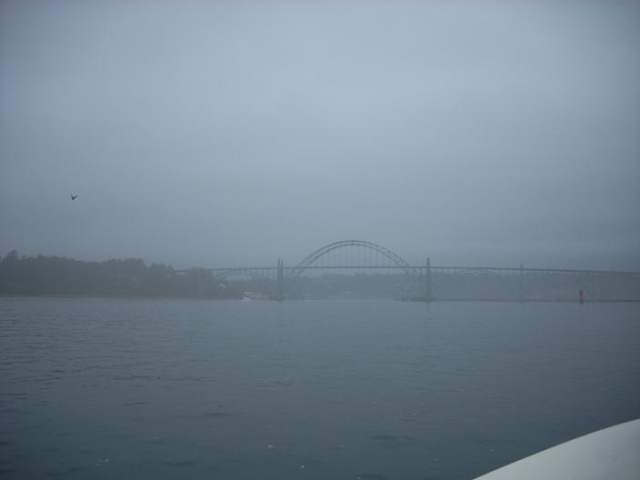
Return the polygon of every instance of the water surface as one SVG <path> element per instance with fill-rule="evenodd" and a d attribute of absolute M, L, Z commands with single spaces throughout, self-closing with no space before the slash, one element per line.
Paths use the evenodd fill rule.
<path fill-rule="evenodd" d="M 88 299 L 1 298 L 0 303 L 1 352 L 0 389 L 0 473 L 4 478 L 277 479 L 469 479 L 532 453 L 590 431 L 640 417 L 640 304 L 440 303 L 429 305 L 386 301 L 302 302 Z"/>

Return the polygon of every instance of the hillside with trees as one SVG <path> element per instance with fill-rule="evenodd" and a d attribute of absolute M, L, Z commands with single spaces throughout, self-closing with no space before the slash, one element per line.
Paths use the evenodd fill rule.
<path fill-rule="evenodd" d="M 0 260 L 0 295 L 54 295 L 152 297 L 217 298 L 238 298 L 242 295 L 225 285 L 216 284 L 203 269 L 193 268 L 189 270 L 179 271 L 170 266 L 159 264 L 146 265 L 143 260 L 134 258 L 110 260 L 101 262 L 88 262 L 56 256 L 19 257 L 16 251 L 12 251 Z"/>

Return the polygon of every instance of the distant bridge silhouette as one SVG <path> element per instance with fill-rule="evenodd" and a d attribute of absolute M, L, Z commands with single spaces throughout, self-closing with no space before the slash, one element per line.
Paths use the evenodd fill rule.
<path fill-rule="evenodd" d="M 612 282 L 630 284 L 632 300 L 640 300 L 640 272 L 525 268 L 473 267 L 452 267 L 432 266 L 428 257 L 423 265 L 412 265 L 391 250 L 375 243 L 361 240 L 343 240 L 328 244 L 310 253 L 294 266 L 285 268 L 283 259 L 278 259 L 276 267 L 240 267 L 195 269 L 199 274 L 203 283 L 220 281 L 235 276 L 243 276 L 266 281 L 276 287 L 270 297 L 279 300 L 286 299 L 288 289 L 307 272 L 322 270 L 374 270 L 403 272 L 412 290 L 408 296 L 412 299 L 430 302 L 437 299 L 458 300 L 490 299 L 497 300 L 546 300 L 575 298 L 578 290 L 586 292 L 588 298 L 611 297 L 611 292 L 604 292 Z M 487 290 L 488 284 L 501 289 L 503 298 L 489 298 L 482 290 Z M 546 291 L 553 287 L 554 295 Z"/>

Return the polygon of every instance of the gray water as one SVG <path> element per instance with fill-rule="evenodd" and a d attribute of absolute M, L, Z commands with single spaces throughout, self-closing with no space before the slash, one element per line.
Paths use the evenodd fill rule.
<path fill-rule="evenodd" d="M 640 417 L 640 304 L 559 304 L 359 302 L 244 302 L 236 301 L 1 298 L 0 302 L 1 350 L 0 391 L 0 473 L 4 478 L 269 479 L 466 479 L 478 475 L 581 434 Z"/>

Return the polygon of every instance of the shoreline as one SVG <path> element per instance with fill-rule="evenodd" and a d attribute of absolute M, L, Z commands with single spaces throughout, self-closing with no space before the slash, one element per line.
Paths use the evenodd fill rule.
<path fill-rule="evenodd" d="M 164 296 L 132 295 L 94 294 L 90 295 L 86 294 L 12 294 L 0 293 L 0 298 L 50 298 L 73 299 L 134 299 L 157 300 L 205 300 L 209 301 L 220 300 L 242 300 L 246 297 L 213 297 L 191 296 Z M 368 298 L 339 298 L 313 299 L 322 301 L 345 300 L 370 301 L 390 300 L 406 303 L 443 303 L 466 302 L 489 303 L 575 303 L 580 304 L 579 300 L 569 299 L 528 299 L 524 300 L 510 299 L 480 299 L 476 298 L 466 299 L 438 299 L 427 302 L 423 300 L 378 298 L 366 297 Z M 583 304 L 596 303 L 640 303 L 640 299 L 593 299 L 589 300 L 585 300 Z M 289 302 L 304 301 L 304 299 L 284 299 Z M 259 299 L 261 300 L 278 301 L 269 299 Z"/>

